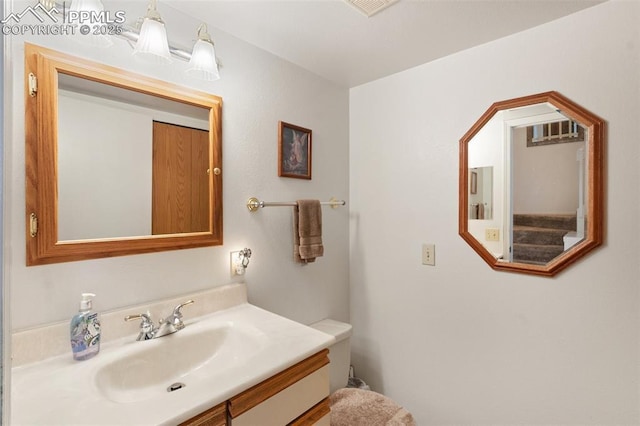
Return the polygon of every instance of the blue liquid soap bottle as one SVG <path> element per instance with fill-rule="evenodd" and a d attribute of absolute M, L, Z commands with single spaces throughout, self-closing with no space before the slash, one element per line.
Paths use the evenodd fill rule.
<path fill-rule="evenodd" d="M 70 329 L 70 339 L 74 360 L 86 360 L 96 355 L 100 349 L 100 333 L 101 335 L 100 325 L 97 313 L 91 311 L 92 307 L 92 299 L 96 295 L 91 293 L 83 293 L 79 312 L 71 318 Z"/>

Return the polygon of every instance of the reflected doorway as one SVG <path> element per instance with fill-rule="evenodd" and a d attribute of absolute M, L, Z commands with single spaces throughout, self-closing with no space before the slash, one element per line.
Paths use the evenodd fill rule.
<path fill-rule="evenodd" d="M 153 121 L 152 209 L 152 235 L 198 232 L 207 232 L 210 228 L 209 171 L 209 132 L 184 126 Z"/>

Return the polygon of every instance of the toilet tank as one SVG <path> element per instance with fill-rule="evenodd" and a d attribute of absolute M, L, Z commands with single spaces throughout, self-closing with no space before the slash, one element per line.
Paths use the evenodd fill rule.
<path fill-rule="evenodd" d="M 330 319 L 325 319 L 310 325 L 313 328 L 323 332 L 335 336 L 336 342 L 329 347 L 330 352 L 329 355 L 330 363 L 329 367 L 330 375 L 330 388 L 332 393 L 341 388 L 346 387 L 348 379 L 350 364 L 350 339 L 353 327 L 349 324 Z"/>

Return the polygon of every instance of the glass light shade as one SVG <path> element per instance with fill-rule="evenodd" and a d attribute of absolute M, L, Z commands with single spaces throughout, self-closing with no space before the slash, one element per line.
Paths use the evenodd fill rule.
<path fill-rule="evenodd" d="M 94 29 L 98 23 L 84 17 L 76 16 L 79 25 L 88 25 L 91 29 L 88 33 L 84 33 L 79 30 L 73 35 L 74 39 L 82 44 L 92 46 L 105 48 L 114 45 L 110 35 L 101 33 L 100 28 L 96 32 Z M 98 15 L 105 10 L 101 0 L 72 0 L 69 10 L 75 12 L 94 12 Z"/>
<path fill-rule="evenodd" d="M 200 39 L 194 45 L 188 68 L 186 72 L 189 75 L 207 81 L 214 81 L 220 79 L 219 70 L 216 61 L 214 45 L 210 42 Z"/>
<path fill-rule="evenodd" d="M 169 49 L 165 26 L 163 22 L 153 19 L 145 18 L 141 27 L 139 37 L 134 50 L 134 54 L 159 62 L 171 62 L 171 55 Z"/>

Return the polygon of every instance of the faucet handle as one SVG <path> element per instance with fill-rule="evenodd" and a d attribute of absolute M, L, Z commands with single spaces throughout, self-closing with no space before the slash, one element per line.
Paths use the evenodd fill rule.
<path fill-rule="evenodd" d="M 141 319 L 140 332 L 138 336 L 137 340 L 148 340 L 153 338 L 156 331 L 151 319 L 150 314 L 146 313 L 141 313 L 143 314 L 128 315 L 124 317 L 124 321 L 130 321 L 138 319 Z"/>
<path fill-rule="evenodd" d="M 170 317 L 162 321 L 161 322 L 161 327 L 163 322 L 169 322 L 173 328 L 173 332 L 178 331 L 184 328 L 185 326 L 182 320 L 183 316 L 181 309 L 185 306 L 195 303 L 194 300 L 189 300 L 183 303 L 182 303 L 175 307 Z"/>
<path fill-rule="evenodd" d="M 128 315 L 124 317 L 125 322 L 126 321 L 130 321 L 138 319 L 141 319 L 143 324 L 152 322 L 150 316 L 150 314 L 146 313 L 141 313 L 143 314 Z"/>
<path fill-rule="evenodd" d="M 182 316 L 181 309 L 185 306 L 191 305 L 192 304 L 196 302 L 193 300 L 189 300 L 185 302 L 180 304 L 174 308 L 173 313 L 174 316 L 178 318 L 181 318 Z"/>

